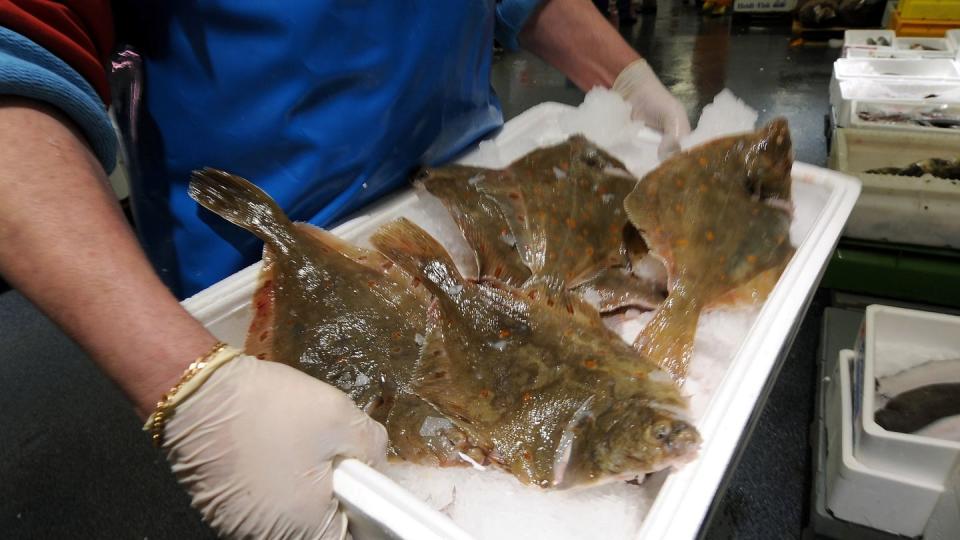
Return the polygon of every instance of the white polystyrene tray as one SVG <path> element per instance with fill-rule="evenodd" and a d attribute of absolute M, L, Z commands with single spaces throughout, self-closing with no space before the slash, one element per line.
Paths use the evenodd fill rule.
<path fill-rule="evenodd" d="M 843 58 L 900 58 L 913 59 L 932 58 L 953 59 L 956 53 L 952 42 L 944 38 L 928 37 L 895 37 L 890 46 L 850 45 L 844 44 Z M 916 49 L 911 49 L 915 45 L 929 46 L 932 50 Z M 863 31 L 856 32 L 878 32 L 876 31 Z"/>
<path fill-rule="evenodd" d="M 960 129 L 945 127 L 935 127 L 904 123 L 887 122 L 880 120 L 868 120 L 860 118 L 860 113 L 866 111 L 876 111 L 906 113 L 937 110 L 942 112 L 947 111 L 952 114 L 960 116 L 960 104 L 945 104 L 926 101 L 863 100 L 861 101 L 853 101 L 850 105 L 850 115 L 849 122 L 845 124 L 840 124 L 840 127 L 851 127 L 861 129 L 879 129 L 910 132 L 920 132 L 953 136 L 960 134 Z"/>
<path fill-rule="evenodd" d="M 945 38 L 933 37 L 896 37 L 893 43 L 893 48 L 900 53 L 912 53 L 924 58 L 953 58 L 955 52 L 953 43 Z M 930 50 L 919 50 L 910 48 L 916 45 L 924 46 L 930 48 Z"/>
<path fill-rule="evenodd" d="M 897 471 L 871 468 L 860 461 L 855 454 L 853 408 L 852 371 L 855 354 L 849 350 L 841 350 L 834 370 L 828 376 L 824 413 L 825 417 L 827 440 L 826 489 L 827 497 L 826 506 L 833 515 L 843 520 L 910 537 L 918 536 L 923 530 L 943 490 L 939 485 L 901 474 Z"/>
<path fill-rule="evenodd" d="M 863 192 L 847 224 L 845 235 L 853 238 L 924 245 L 935 247 L 960 247 L 960 181 L 935 178 L 931 176 L 911 177 L 865 173 L 864 171 L 882 167 L 903 166 L 928 158 L 956 159 L 960 154 L 960 133 L 935 133 L 873 129 L 842 128 L 834 130 L 829 166 L 843 173 L 858 176 L 863 183 Z"/>
<path fill-rule="evenodd" d="M 892 30 L 882 29 L 849 29 L 844 31 L 844 40 L 843 45 L 844 49 L 854 47 L 871 49 L 881 47 L 887 47 L 892 46 L 893 41 L 896 37 L 896 33 Z M 891 45 L 886 46 L 867 43 L 868 39 L 872 39 L 876 42 L 876 39 L 881 37 L 887 40 Z"/>
<path fill-rule="evenodd" d="M 834 76 L 839 80 L 854 78 L 903 79 L 924 79 L 944 81 L 960 81 L 960 70 L 953 59 L 939 58 L 931 59 L 885 58 L 869 58 L 865 59 L 841 58 L 834 63 Z"/>
<path fill-rule="evenodd" d="M 899 49 L 892 47 L 879 47 L 874 49 L 864 48 L 851 48 L 846 51 L 842 57 L 852 59 L 867 59 L 871 58 L 878 59 L 953 59 L 955 55 L 954 51 L 931 50 L 921 50 Z"/>
<path fill-rule="evenodd" d="M 833 120 L 836 127 L 849 127 L 855 118 L 855 103 L 862 102 L 914 103 L 960 105 L 960 85 L 954 82 L 918 79 L 912 80 L 904 79 L 855 78 L 839 80 L 835 76 L 831 79 L 829 94 L 834 116 Z M 931 95 L 937 95 L 931 99 Z"/>
<path fill-rule="evenodd" d="M 796 162 L 793 171 L 793 182 L 821 186 L 827 192 L 810 228 L 739 349 L 698 426 L 705 442 L 697 459 L 669 475 L 638 533 L 645 538 L 693 538 L 697 533 L 747 423 L 763 391 L 771 371 L 786 351 L 785 345 L 802 316 L 860 191 L 857 179 L 824 169 Z M 453 527 L 448 518 L 430 509 L 399 486 L 379 474 L 361 475 L 367 468 L 356 462 L 348 469 L 339 466 L 333 481 L 335 492 L 350 510 L 360 539 L 367 530 L 398 538 L 436 538 Z M 249 305 L 259 270 L 259 262 L 227 278 L 184 302 L 184 306 L 221 339 L 242 346 L 251 316 Z M 538 146 L 556 143 L 565 137 L 558 128 L 558 116 L 571 108 L 557 104 L 542 104 L 509 121 L 496 137 L 497 150 L 485 143 L 463 159 L 471 164 L 492 166 L 514 159 Z M 381 224 L 404 214 L 404 208 L 416 201 L 416 194 L 408 190 L 370 207 L 331 232 L 358 243 Z M 657 142 L 647 131 L 636 132 L 636 152 L 655 152 Z M 371 502 L 356 494 L 372 489 L 390 495 Z M 412 528 L 417 522 L 426 527 L 413 535 Z M 367 485 L 375 478 L 377 487 Z M 416 514 L 409 520 L 408 511 Z"/>
<path fill-rule="evenodd" d="M 952 360 L 960 355 L 960 317 L 930 312 L 879 305 L 871 305 L 866 308 L 863 363 L 857 368 L 863 370 L 863 386 L 855 399 L 862 399 L 862 406 L 854 419 L 855 427 L 859 432 L 855 449 L 856 456 L 866 465 L 878 469 L 895 470 L 906 476 L 936 485 L 943 485 L 960 455 L 960 443 L 926 436 L 887 431 L 876 423 L 874 413 L 876 408 L 874 382 L 878 377 L 895 373 L 926 362 Z"/>
<path fill-rule="evenodd" d="M 945 40 L 949 43 L 950 47 L 960 55 L 960 29 L 950 29 L 945 32 Z"/>

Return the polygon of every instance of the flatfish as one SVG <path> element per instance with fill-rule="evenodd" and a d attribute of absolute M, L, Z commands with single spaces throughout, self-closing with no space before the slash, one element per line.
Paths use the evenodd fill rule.
<path fill-rule="evenodd" d="M 381 227 L 370 240 L 376 248 L 422 282 L 436 297 L 412 390 L 451 420 L 487 452 L 485 462 L 504 468 L 524 482 L 543 487 L 564 487 L 614 479 L 631 478 L 688 460 L 695 454 L 700 438 L 694 426 L 684 419 L 686 401 L 669 375 L 638 356 L 636 351 L 601 324 L 596 326 L 510 287 L 479 283 L 464 279 L 443 247 L 414 223 L 401 219 Z"/>
<path fill-rule="evenodd" d="M 791 212 L 790 200 L 792 155 L 790 138 L 786 120 L 777 119 L 754 133 L 718 139 L 673 156 L 645 176 L 625 201 L 625 207 L 632 223 L 636 226 L 652 253 L 665 262 L 668 278 L 668 295 L 637 339 L 635 345 L 641 353 L 667 370 L 679 381 L 683 381 L 692 352 L 694 336 L 700 313 L 707 307 L 721 303 L 754 302 L 764 300 L 794 252 L 789 239 Z"/>
<path fill-rule="evenodd" d="M 356 247 L 310 224 L 293 224 L 269 196 L 247 180 L 218 170 L 208 169 L 194 172 L 189 190 L 191 197 L 225 219 L 252 232 L 265 242 L 264 263 L 254 301 L 255 312 L 245 350 L 261 359 L 286 363 L 342 390 L 365 411 L 388 428 L 392 455 L 415 462 L 446 465 L 461 464 L 463 455 L 475 452 L 461 430 L 410 390 L 426 331 L 430 293 L 415 279 L 378 253 Z"/>
<path fill-rule="evenodd" d="M 572 309 L 578 304 L 564 297 L 571 290 L 593 302 L 594 306 L 604 311 L 630 306 L 649 309 L 663 299 L 656 288 L 620 271 L 631 266 L 624 238 L 625 230 L 630 228 L 622 202 L 636 184 L 636 179 L 627 172 L 623 164 L 579 134 L 560 144 L 535 150 L 520 158 L 504 169 L 497 170 L 455 165 L 427 171 L 419 184 L 445 204 L 476 254 L 481 280 L 496 281 L 551 297 Z"/>

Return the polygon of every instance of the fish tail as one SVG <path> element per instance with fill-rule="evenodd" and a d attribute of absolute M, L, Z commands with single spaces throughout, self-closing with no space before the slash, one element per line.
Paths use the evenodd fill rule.
<path fill-rule="evenodd" d="M 457 269 L 455 263 L 442 245 L 420 227 L 405 218 L 400 218 L 380 227 L 370 238 L 371 244 L 387 257 L 408 272 L 422 280 L 427 288 L 436 295 L 442 297 L 450 296 L 450 288 L 462 286 L 464 279 Z"/>
<path fill-rule="evenodd" d="M 188 192 L 191 197 L 200 204 L 230 222 L 251 232 L 266 242 L 275 246 L 286 246 L 292 241 L 291 231 L 293 224 L 283 211 L 269 195 L 248 180 L 221 170 L 210 168 L 192 171 Z"/>
<path fill-rule="evenodd" d="M 685 298 L 668 296 L 667 300 L 662 304 L 634 342 L 634 346 L 645 357 L 670 374 L 679 385 L 685 380 L 687 368 L 692 357 L 695 335 L 700 313 L 700 307 L 698 303 Z"/>

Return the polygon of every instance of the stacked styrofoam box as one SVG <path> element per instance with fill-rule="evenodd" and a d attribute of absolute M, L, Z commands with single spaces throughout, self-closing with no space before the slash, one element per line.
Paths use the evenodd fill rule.
<path fill-rule="evenodd" d="M 827 390 L 826 409 L 827 456 L 826 475 L 827 509 L 839 519 L 865 525 L 876 529 L 912 537 L 922 532 L 942 491 L 942 486 L 905 477 L 894 472 L 874 469 L 864 465 L 855 454 L 853 441 L 855 429 L 853 422 L 852 373 L 853 351 L 841 351 L 836 373 L 831 376 L 831 383 Z"/>
<path fill-rule="evenodd" d="M 957 54 L 956 36 L 952 39 L 946 37 L 942 38 L 928 37 L 897 37 L 892 30 L 847 30 L 844 37 L 843 52 L 843 57 L 852 58 L 905 58 L 910 59 L 933 58 L 955 58 Z"/>
<path fill-rule="evenodd" d="M 830 167 L 844 173 L 858 176 L 863 183 L 864 189 L 847 223 L 844 236 L 858 239 L 960 249 L 960 185 L 960 181 L 939 179 L 930 176 L 916 177 L 866 173 L 870 169 L 899 166 L 929 158 L 956 159 L 960 154 L 960 133 L 939 133 L 874 129 L 839 128 L 834 135 L 830 157 Z"/>
<path fill-rule="evenodd" d="M 955 219 L 960 207 L 960 184 L 926 175 L 920 178 L 867 174 L 866 170 L 884 167 L 905 167 L 915 162 L 933 157 L 955 159 L 960 155 L 960 129 L 947 127 L 954 110 L 960 118 L 960 62 L 954 57 L 907 57 L 911 44 L 923 44 L 941 49 L 940 54 L 954 55 L 960 52 L 960 30 L 948 32 L 945 38 L 897 38 L 878 30 L 848 31 L 845 40 L 845 57 L 835 61 L 830 87 L 830 167 L 859 177 L 864 185 L 862 196 L 849 221 L 844 235 L 860 239 L 917 244 L 936 247 L 960 247 L 960 220 Z M 920 112 L 934 113 L 944 119 L 940 128 L 896 121 L 888 115 Z M 879 37 L 889 41 L 889 46 L 872 45 Z M 868 111 L 875 113 L 864 119 L 860 113 Z M 850 156 L 866 157 L 870 159 L 855 159 Z"/>
<path fill-rule="evenodd" d="M 831 123 L 833 128 L 847 127 L 855 114 L 855 103 L 862 101 L 872 102 L 879 101 L 912 102 L 916 104 L 960 104 L 960 65 L 957 60 L 960 53 L 960 31 L 950 31 L 945 38 L 924 38 L 896 37 L 890 30 L 849 30 L 845 33 L 843 57 L 835 62 L 830 88 L 831 108 Z M 916 45 L 924 46 L 935 50 L 917 50 L 910 48 Z M 890 44 L 880 46 L 876 40 Z"/>
<path fill-rule="evenodd" d="M 937 528 L 956 520 L 945 520 L 942 509 L 944 492 L 952 498 L 960 456 L 960 443 L 913 434 L 889 432 L 875 422 L 875 377 L 878 373 L 909 369 L 925 362 L 945 360 L 951 350 L 960 354 L 960 317 L 875 305 L 868 307 L 858 352 L 843 350 L 827 391 L 827 507 L 836 517 L 886 531 L 912 537 L 931 530 L 931 515 L 935 518 Z"/>
<path fill-rule="evenodd" d="M 861 30 L 846 30 L 844 35 L 843 50 L 843 56 L 847 56 L 854 51 L 873 51 L 890 49 L 896 36 L 894 31 L 885 29 L 865 29 Z"/>

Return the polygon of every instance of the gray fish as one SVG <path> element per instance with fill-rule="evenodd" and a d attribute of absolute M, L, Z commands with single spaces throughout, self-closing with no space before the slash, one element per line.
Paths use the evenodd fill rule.
<path fill-rule="evenodd" d="M 871 174 L 885 174 L 915 177 L 920 177 L 926 175 L 931 175 L 940 178 L 947 179 L 960 180 L 960 159 L 954 160 L 950 160 L 938 158 L 930 158 L 910 164 L 904 167 L 891 167 L 877 168 L 864 171 Z"/>
<path fill-rule="evenodd" d="M 206 169 L 194 172 L 189 189 L 190 197 L 227 220 L 250 231 L 266 242 L 260 287 L 254 297 L 255 316 L 248 333 L 246 351 L 262 359 L 286 363 L 341 389 L 376 420 L 387 426 L 392 455 L 420 463 L 450 465 L 461 464 L 460 453 L 474 453 L 465 435 L 446 418 L 410 391 L 426 329 L 430 295 L 418 282 L 380 254 L 352 246 L 329 233 L 307 224 L 293 224 L 269 196 L 246 180 L 221 171 Z M 428 423 L 433 429 L 423 430 Z"/>
<path fill-rule="evenodd" d="M 906 433 L 913 433 L 942 418 L 956 415 L 960 415 L 960 383 L 944 383 L 927 385 L 901 393 L 888 402 L 883 408 L 875 412 L 875 422 L 886 430 Z"/>
<path fill-rule="evenodd" d="M 476 445 L 486 450 L 486 461 L 509 471 L 524 482 L 544 487 L 562 487 L 642 475 L 692 458 L 700 441 L 695 428 L 682 418 L 687 404 L 668 375 L 643 358 L 602 324 L 594 325 L 514 289 L 471 282 L 461 276 L 451 258 L 435 240 L 413 223 L 402 219 L 381 227 L 370 240 L 374 246 L 406 271 L 420 278 L 437 299 L 412 390 L 453 421 Z"/>

